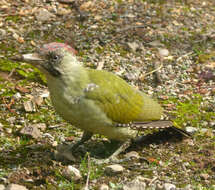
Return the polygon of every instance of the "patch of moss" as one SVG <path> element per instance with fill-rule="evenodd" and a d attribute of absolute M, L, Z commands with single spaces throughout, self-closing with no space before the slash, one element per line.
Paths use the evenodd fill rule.
<path fill-rule="evenodd" d="M 14 23 L 18 23 L 16 22 L 20 21 L 21 17 L 17 15 L 9 15 L 11 16 L 7 16 L 5 19 L 5 21 L 13 21 Z"/>
<path fill-rule="evenodd" d="M 200 128 L 201 126 L 202 121 L 210 121 L 215 117 L 215 113 L 211 111 L 203 111 L 201 104 L 203 101 L 203 97 L 199 94 L 194 94 L 191 98 L 190 100 L 181 100 L 179 101 L 175 98 L 170 98 L 166 101 L 162 102 L 165 104 L 166 103 L 170 103 L 174 102 L 174 104 L 178 104 L 176 106 L 176 110 L 173 114 L 175 117 L 174 122 L 175 126 L 179 127 L 179 128 L 187 124 L 191 125 L 191 126 Z"/>
<path fill-rule="evenodd" d="M 0 59 L 0 71 L 7 72 L 12 72 L 10 71 L 14 70 L 14 72 L 23 78 L 28 80 L 39 81 L 44 84 L 46 83 L 46 81 L 45 77 L 41 74 L 39 70 L 33 67 L 29 64 L 26 64 L 18 62 L 13 62 L 6 59 Z"/>

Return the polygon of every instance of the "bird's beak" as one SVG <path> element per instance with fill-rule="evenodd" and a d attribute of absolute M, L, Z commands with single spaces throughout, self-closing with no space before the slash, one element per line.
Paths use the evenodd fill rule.
<path fill-rule="evenodd" d="M 30 54 L 23 54 L 22 57 L 22 61 L 26 62 L 31 64 L 39 69 L 40 69 L 41 64 L 43 61 L 42 57 L 37 53 L 34 53 Z"/>
<path fill-rule="evenodd" d="M 24 54 L 22 55 L 23 61 L 25 61 L 31 63 L 39 62 L 43 61 L 43 60 L 38 53 L 35 53 L 31 54 Z"/>

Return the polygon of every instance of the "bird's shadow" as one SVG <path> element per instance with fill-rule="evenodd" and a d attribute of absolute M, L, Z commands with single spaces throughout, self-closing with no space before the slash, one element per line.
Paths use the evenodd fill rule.
<path fill-rule="evenodd" d="M 54 151 L 53 147 L 46 145 L 35 145 L 30 146 L 22 145 L 9 150 L 5 148 L 0 153 L 0 168 L 12 168 L 15 166 L 20 165 L 26 167 L 30 166 L 31 167 L 40 165 L 51 165 L 54 159 L 53 153 Z M 84 157 L 88 151 L 92 157 L 99 159 L 103 159 L 109 157 L 118 147 L 118 142 L 103 141 L 91 140 L 83 145 L 75 151 L 74 155 L 76 159 L 76 162 L 80 162 L 82 160 L 79 158 L 84 158 Z M 142 141 L 138 143 L 133 143 L 124 153 L 131 151 L 137 151 L 141 150 L 146 147 L 147 147 L 151 144 L 165 144 L 166 142 L 170 143 L 176 143 L 181 142 L 184 136 L 178 133 L 173 130 L 169 129 L 164 129 L 166 130 L 155 132 L 152 134 L 145 135 Z M 65 163 L 69 163 L 66 160 Z"/>
<path fill-rule="evenodd" d="M 162 131 L 158 131 L 151 134 L 144 135 L 141 139 L 141 141 L 135 142 L 134 142 L 122 153 L 126 153 L 130 151 L 140 151 L 147 147 L 151 144 L 157 144 L 155 145 L 170 143 L 168 144 L 173 144 L 181 142 L 185 137 L 184 135 L 178 132 L 171 128 L 166 128 L 168 129 L 163 129 Z M 111 155 L 119 148 L 120 144 L 118 141 L 100 141 L 92 140 L 88 142 L 81 146 L 82 148 L 83 149 L 78 149 L 74 154 L 78 157 L 84 157 L 88 151 L 90 153 L 91 157 L 99 159 L 103 159 L 107 158 Z"/>

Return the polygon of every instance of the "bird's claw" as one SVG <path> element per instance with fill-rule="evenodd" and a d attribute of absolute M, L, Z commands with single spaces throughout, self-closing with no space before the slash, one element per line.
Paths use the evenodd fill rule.
<path fill-rule="evenodd" d="M 98 165 L 102 164 L 115 163 L 119 163 L 122 161 L 120 160 L 114 156 L 110 156 L 109 158 L 103 159 L 99 159 L 91 158 L 92 161 Z"/>

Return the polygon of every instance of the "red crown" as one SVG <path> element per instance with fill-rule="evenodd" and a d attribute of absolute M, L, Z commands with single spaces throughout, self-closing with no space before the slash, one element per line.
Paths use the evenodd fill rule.
<path fill-rule="evenodd" d="M 64 43 L 52 42 L 53 43 L 44 44 L 41 49 L 41 51 L 56 51 L 54 50 L 63 48 L 72 53 L 73 54 L 77 54 L 77 51 L 69 45 L 68 45 Z"/>

